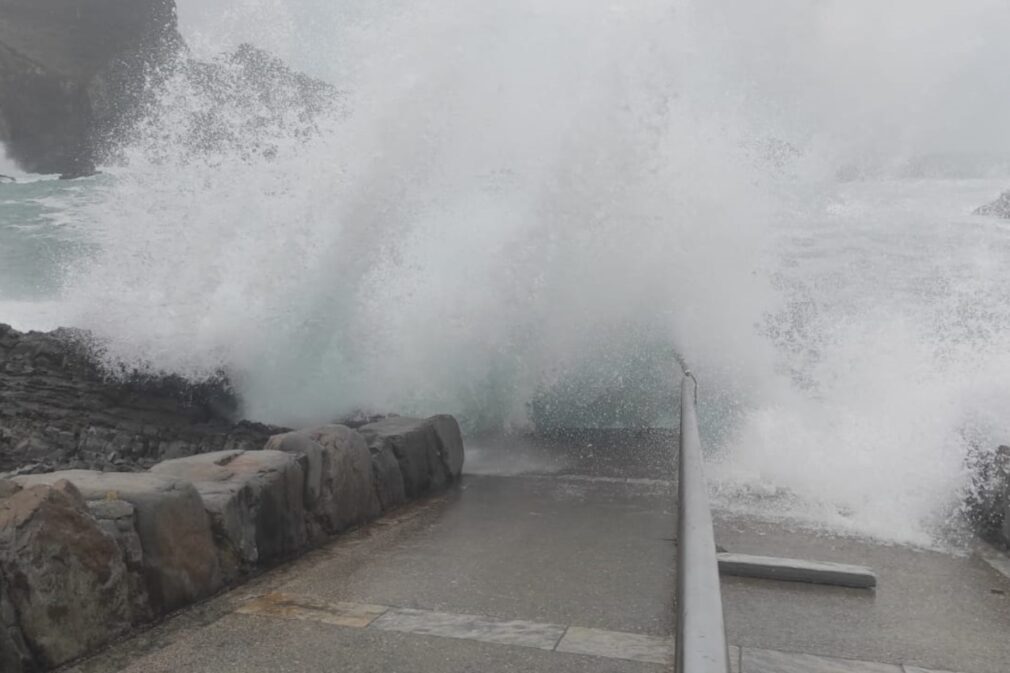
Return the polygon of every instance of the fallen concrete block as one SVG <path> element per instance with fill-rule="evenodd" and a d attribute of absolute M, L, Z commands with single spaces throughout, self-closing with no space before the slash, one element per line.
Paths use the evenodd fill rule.
<path fill-rule="evenodd" d="M 257 565 L 289 556 L 305 548 L 308 544 L 305 523 L 305 457 L 274 450 L 256 451 L 222 451 L 166 461 L 152 467 L 150 473 L 193 482 L 211 519 L 223 573 L 229 581 Z"/>
<path fill-rule="evenodd" d="M 862 566 L 834 563 L 729 553 L 718 553 L 717 557 L 720 571 L 724 575 L 820 584 L 857 588 L 874 588 L 877 583 L 877 578 L 871 569 Z"/>
<path fill-rule="evenodd" d="M 199 493 L 191 483 L 150 473 L 107 473 L 82 470 L 70 470 L 44 474 L 20 476 L 14 480 L 24 487 L 66 480 L 73 483 L 87 501 L 120 499 L 129 502 L 135 509 L 135 521 L 143 552 L 143 570 L 154 614 L 163 614 L 210 595 L 222 586 L 222 579 L 209 519 Z"/>

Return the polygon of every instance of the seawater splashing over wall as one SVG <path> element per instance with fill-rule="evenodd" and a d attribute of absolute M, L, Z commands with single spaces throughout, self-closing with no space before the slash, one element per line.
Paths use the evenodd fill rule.
<path fill-rule="evenodd" d="M 996 2 L 974 2 L 952 13 L 945 2 L 787 2 L 770 9 L 734 0 L 711 3 L 384 2 L 370 7 L 256 0 L 215 16 L 211 4 L 193 15 L 191 33 L 218 20 L 229 45 L 251 39 L 340 88 L 343 103 L 308 139 L 267 128 L 268 153 L 219 151 L 197 156 L 179 149 L 204 101 L 180 78 L 168 83 L 160 112 L 131 147 L 82 227 L 98 252 L 68 268 L 66 297 L 79 323 L 105 337 L 110 359 L 202 376 L 225 368 L 244 391 L 250 416 L 287 422 L 328 417 L 357 407 L 456 411 L 474 427 L 521 426 L 531 421 L 657 422 L 670 402 L 673 349 L 686 355 L 703 380 L 705 424 L 722 459 L 717 475 L 726 506 L 760 507 L 890 539 L 926 543 L 960 500 L 967 447 L 1010 439 L 1006 354 L 1005 227 L 967 216 L 998 184 L 894 181 L 922 154 L 1006 152 L 1010 99 L 1002 72 L 1008 10 Z M 257 111 L 236 105 L 227 112 L 243 123 Z"/>
<path fill-rule="evenodd" d="M 760 294 L 754 274 L 759 246 L 744 243 L 762 227 L 762 199 L 730 123 L 677 98 L 684 67 L 676 17 L 665 3 L 647 3 L 632 12 L 611 6 L 559 5 L 546 10 L 537 3 L 422 3 L 383 25 L 363 46 L 355 76 L 340 84 L 347 101 L 309 141 L 274 136 L 270 159 L 236 153 L 194 157 L 177 149 L 199 99 L 168 87 L 174 104 L 134 149 L 91 225 L 101 241 L 101 253 L 72 275 L 70 290 L 82 323 L 107 337 L 113 356 L 199 376 L 223 367 L 241 380 L 252 415 L 278 420 L 332 414 L 356 406 L 448 407 L 485 422 L 522 422 L 533 393 L 594 362 L 618 371 L 641 347 L 671 349 L 675 333 L 749 352 L 764 300 L 757 297 L 744 312 L 731 304 L 739 293 Z"/>

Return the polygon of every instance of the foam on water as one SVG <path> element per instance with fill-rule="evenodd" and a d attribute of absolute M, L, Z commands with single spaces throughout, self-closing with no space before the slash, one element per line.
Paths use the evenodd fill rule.
<path fill-rule="evenodd" d="M 285 422 L 323 419 L 354 408 L 457 412 L 472 429 L 549 422 L 670 422 L 675 351 L 685 355 L 702 380 L 702 423 L 716 454 L 720 502 L 899 541 L 929 543 L 961 501 L 968 449 L 1009 440 L 1010 306 L 1002 273 L 1010 259 L 1005 224 L 969 213 L 1006 186 L 1004 159 L 1010 148 L 1010 88 L 1004 74 L 1010 9 L 998 0 L 893 2 L 785 0 L 770 7 L 740 0 L 611 2 L 508 0 L 353 3 L 248 0 L 223 7 L 193 1 L 181 5 L 182 26 L 201 55 L 250 39 L 340 88 L 343 102 L 307 141 L 269 123 L 237 150 L 195 155 L 185 149 L 196 119 L 211 106 L 180 78 L 167 83 L 159 109 L 84 203 L 74 202 L 71 228 L 89 244 L 65 267 L 61 314 L 104 337 L 110 360 L 201 377 L 224 368 L 242 389 L 250 417 Z M 966 181 L 907 179 L 949 170 L 955 156 Z M 245 104 L 223 108 L 238 127 L 261 112 Z"/>

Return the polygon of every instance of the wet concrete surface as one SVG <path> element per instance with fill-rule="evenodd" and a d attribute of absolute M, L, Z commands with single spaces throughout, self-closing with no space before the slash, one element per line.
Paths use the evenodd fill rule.
<path fill-rule="evenodd" d="M 733 551 L 867 565 L 879 576 L 876 590 L 852 589 L 732 577 L 722 579 L 729 642 L 739 645 L 883 662 L 917 664 L 927 668 L 974 673 L 1006 673 L 1010 668 L 1010 582 L 976 557 L 879 544 L 855 539 L 830 536 L 774 523 L 735 518 L 720 518 L 715 525 L 717 542 Z"/>
<path fill-rule="evenodd" d="M 499 620 L 520 620 L 653 636 L 670 636 L 674 630 L 675 516 L 670 434 L 655 433 L 625 439 L 615 435 L 515 442 L 524 468 L 508 467 L 509 439 L 475 444 L 474 470 L 457 490 L 338 539 L 306 557 L 190 611 L 76 668 L 81 673 L 169 671 L 189 672 L 272 671 L 660 671 L 666 666 L 418 634 L 346 628 L 310 621 L 294 621 L 234 612 L 252 598 L 273 591 L 325 601 L 371 604 Z M 858 590 L 740 578 L 723 578 L 728 642 L 748 648 L 762 648 L 975 673 L 1004 673 L 1010 669 L 1010 582 L 978 559 L 823 535 L 777 523 L 718 516 L 716 538 L 729 551 L 868 565 L 879 574 L 877 590 Z"/>

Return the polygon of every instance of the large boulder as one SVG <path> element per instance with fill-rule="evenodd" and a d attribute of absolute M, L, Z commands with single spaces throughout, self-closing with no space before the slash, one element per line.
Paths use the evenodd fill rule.
<path fill-rule="evenodd" d="M 307 544 L 305 508 L 305 458 L 285 452 L 265 450 L 261 451 L 225 451 L 166 461 L 151 468 L 151 473 L 191 481 L 199 492 L 212 523 L 225 578 L 230 580 L 260 564 L 289 556 L 305 548 Z"/>
<path fill-rule="evenodd" d="M 0 661 L 7 672 L 39 670 L 56 666 L 78 657 L 124 633 L 144 616 L 137 613 L 129 591 L 128 572 L 118 544 L 90 516 L 80 493 L 66 481 L 57 480 L 51 485 L 37 485 L 26 488 L 0 501 L 0 623 L 5 627 L 0 633 Z"/>
<path fill-rule="evenodd" d="M 357 432 L 343 425 L 323 425 L 300 432 L 321 446 L 322 452 L 320 499 L 314 509 L 326 532 L 335 533 L 378 517 L 382 511 L 373 486 L 372 478 L 371 455 L 363 437 Z"/>
<path fill-rule="evenodd" d="M 6 143 L 9 155 L 28 171 L 80 175 L 92 172 L 106 140 L 127 120 L 141 102 L 145 80 L 158 65 L 183 50 L 183 43 L 177 31 L 175 0 L 0 0 L 0 141 Z"/>
<path fill-rule="evenodd" d="M 67 480 L 77 487 L 87 501 L 122 499 L 133 506 L 136 526 L 143 552 L 143 569 L 152 607 L 156 613 L 163 614 L 210 595 L 222 586 L 221 573 L 209 519 L 199 493 L 190 482 L 148 473 L 108 473 L 80 470 L 71 470 L 44 474 L 20 476 L 14 480 L 24 487 Z"/>
<path fill-rule="evenodd" d="M 399 465 L 407 498 L 413 498 L 443 488 L 460 477 L 464 458 L 464 451 L 459 425 L 452 416 L 442 415 L 424 419 L 394 416 L 363 426 L 359 431 L 366 439 L 373 452 L 380 456 L 385 452 L 393 453 Z"/>
<path fill-rule="evenodd" d="M 128 571 L 127 581 L 135 612 L 146 620 L 154 617 L 146 582 L 143 560 L 143 547 L 137 528 L 136 509 L 131 503 L 108 494 L 105 499 L 88 501 L 87 505 L 90 513 L 95 519 L 100 527 L 115 539 L 120 548 Z"/>

